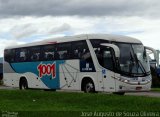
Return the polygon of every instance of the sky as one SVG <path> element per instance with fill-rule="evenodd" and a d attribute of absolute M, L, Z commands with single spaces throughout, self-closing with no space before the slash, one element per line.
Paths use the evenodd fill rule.
<path fill-rule="evenodd" d="M 3 51 L 5 47 L 12 45 L 23 44 L 38 41 L 61 36 L 70 36 L 80 34 L 96 33 L 111 34 L 124 35 L 136 38 L 142 41 L 145 46 L 149 46 L 160 50 L 160 0 L 0 0 L 0 57 L 3 57 Z"/>

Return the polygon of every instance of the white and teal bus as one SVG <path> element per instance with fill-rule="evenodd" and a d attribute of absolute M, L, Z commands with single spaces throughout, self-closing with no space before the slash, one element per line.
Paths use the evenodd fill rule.
<path fill-rule="evenodd" d="M 20 45 L 6 48 L 4 52 L 4 82 L 5 86 L 18 87 L 21 89 L 33 88 L 46 89 L 79 90 L 79 91 L 92 92 L 98 91 L 107 92 L 115 92 L 124 93 L 130 91 L 149 91 L 151 87 L 151 77 L 149 64 L 145 49 L 143 45 L 139 40 L 129 37 L 117 35 L 97 34 L 83 34 L 85 35 L 69 36 L 52 39 L 45 40 L 40 42 L 36 42 L 28 44 Z"/>

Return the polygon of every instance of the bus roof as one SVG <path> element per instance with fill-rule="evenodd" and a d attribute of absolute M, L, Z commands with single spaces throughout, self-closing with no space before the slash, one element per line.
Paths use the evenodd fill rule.
<path fill-rule="evenodd" d="M 68 36 L 60 37 L 49 39 L 44 40 L 42 41 L 25 44 L 12 46 L 5 48 L 8 49 L 15 48 L 26 47 L 39 45 L 52 44 L 64 42 L 75 41 L 79 40 L 94 39 L 102 39 L 107 40 L 113 42 L 118 42 L 133 43 L 137 43 L 141 44 L 142 42 L 139 40 L 131 37 L 119 35 L 107 34 L 80 34 L 82 35 Z"/>

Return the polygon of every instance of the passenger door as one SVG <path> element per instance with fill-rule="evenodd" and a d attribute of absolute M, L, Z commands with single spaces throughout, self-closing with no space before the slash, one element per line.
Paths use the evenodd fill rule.
<path fill-rule="evenodd" d="M 104 50 L 103 48 L 102 54 L 102 58 L 101 59 L 103 60 L 99 60 L 99 61 L 101 65 L 102 67 L 103 65 L 102 72 L 99 74 L 102 79 L 103 85 L 103 91 L 110 92 L 114 92 L 115 90 L 115 81 L 114 77 L 115 79 L 114 67 L 113 50 L 109 47 L 107 48 L 106 46 Z"/>

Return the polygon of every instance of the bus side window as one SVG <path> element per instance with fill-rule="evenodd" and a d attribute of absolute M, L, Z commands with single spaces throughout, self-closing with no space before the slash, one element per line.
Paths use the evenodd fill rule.
<path fill-rule="evenodd" d="M 89 63 L 93 63 L 89 49 L 87 44 L 86 41 L 74 41 L 76 42 L 72 42 L 72 49 L 73 55 L 73 59 L 80 59 L 85 61 Z"/>
<path fill-rule="evenodd" d="M 27 60 L 28 56 L 28 50 L 26 49 L 21 49 L 20 54 L 19 58 L 20 56 L 20 61 L 24 62 L 25 61 Z"/>
<path fill-rule="evenodd" d="M 25 48 L 18 48 L 20 49 L 16 49 L 15 56 L 15 61 L 18 62 L 23 62 L 27 61 L 28 55 L 28 50 Z"/>
<path fill-rule="evenodd" d="M 33 61 L 39 61 L 41 59 L 40 55 L 41 57 L 41 50 L 39 46 L 35 47 L 31 47 L 30 50 L 30 60 Z"/>
<path fill-rule="evenodd" d="M 45 45 L 43 48 L 43 54 L 44 60 L 55 60 L 55 45 Z"/>
<path fill-rule="evenodd" d="M 113 70 L 113 59 L 111 49 L 107 49 L 103 50 L 103 54 L 102 52 L 103 56 L 103 66 L 108 69 L 111 70 Z"/>
<path fill-rule="evenodd" d="M 72 42 L 72 53 L 73 51 L 72 58 L 75 59 L 81 59 L 82 58 L 82 54 L 83 55 L 87 52 L 88 48 L 87 43 L 86 45 L 86 41 L 74 41 L 76 42 Z"/>
<path fill-rule="evenodd" d="M 5 61 L 10 62 L 14 62 L 15 60 L 15 49 L 8 49 L 4 51 L 4 57 Z"/>
<path fill-rule="evenodd" d="M 61 60 L 71 59 L 71 43 L 61 43 L 57 45 L 57 53 L 55 53 L 57 61 L 58 59 Z"/>

